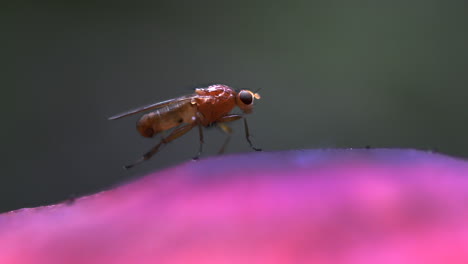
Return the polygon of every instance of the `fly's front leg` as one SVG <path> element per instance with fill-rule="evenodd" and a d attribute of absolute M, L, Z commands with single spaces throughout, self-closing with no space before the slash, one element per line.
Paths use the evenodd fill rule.
<path fill-rule="evenodd" d="M 244 119 L 244 123 L 245 133 L 246 139 L 252 149 L 256 151 L 261 151 L 261 149 L 259 148 L 255 148 L 252 143 L 250 138 L 251 138 L 246 118 L 244 116 L 240 115 L 227 115 L 216 121 L 219 122 L 229 122 L 237 120 L 242 118 Z"/>
<path fill-rule="evenodd" d="M 129 169 L 149 159 L 155 154 L 156 154 L 161 146 L 170 142 L 180 137 L 185 134 L 193 128 L 196 124 L 194 123 L 195 124 L 190 124 L 180 127 L 179 127 L 172 131 L 169 135 L 169 136 L 162 138 L 160 142 L 149 151 L 143 155 L 140 159 L 131 164 L 124 166 L 125 169 Z"/>
<path fill-rule="evenodd" d="M 263 150 L 259 148 L 255 148 L 252 143 L 250 139 L 251 137 L 250 135 L 248 126 L 246 118 L 244 116 L 244 121 L 245 133 L 246 139 L 248 142 L 251 148 L 256 151 L 261 151 Z"/>

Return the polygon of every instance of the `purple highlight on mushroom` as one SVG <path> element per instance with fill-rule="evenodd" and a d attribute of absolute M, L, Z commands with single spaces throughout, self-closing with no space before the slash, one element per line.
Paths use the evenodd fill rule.
<path fill-rule="evenodd" d="M 160 171 L 108 191 L 77 199 L 73 202 L 0 214 L 0 263 L 68 263 L 292 263 L 468 263 L 468 162 L 438 154 L 412 150 L 365 149 L 355 150 L 340 150 L 332 149 L 277 152 L 260 152 L 238 155 L 214 157 Z"/>

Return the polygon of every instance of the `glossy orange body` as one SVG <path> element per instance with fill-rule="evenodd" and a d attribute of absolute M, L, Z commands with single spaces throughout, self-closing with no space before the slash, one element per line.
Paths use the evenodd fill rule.
<path fill-rule="evenodd" d="M 184 97 L 180 99 L 175 99 L 174 102 L 161 108 L 147 114 L 143 115 L 137 123 L 136 127 L 140 134 L 145 137 L 152 137 L 157 134 L 175 127 L 183 123 L 190 124 L 198 122 L 203 126 L 208 126 L 214 123 L 222 117 L 228 114 L 236 105 L 236 91 L 225 85 L 218 84 L 203 88 L 197 88 L 194 95 L 190 97 Z"/>
<path fill-rule="evenodd" d="M 237 92 L 227 85 L 217 84 L 204 88 L 196 88 L 194 94 L 171 99 L 145 106 L 116 115 L 109 118 L 111 120 L 119 119 L 123 117 L 146 111 L 153 110 L 152 112 L 143 115 L 137 123 L 136 127 L 140 134 L 145 137 L 151 137 L 163 131 L 173 129 L 169 135 L 162 138 L 160 142 L 149 151 L 143 155 L 141 159 L 132 164 L 125 166 L 128 169 L 150 158 L 158 151 L 161 146 L 170 142 L 180 137 L 198 125 L 200 138 L 200 147 L 196 159 L 202 151 L 203 138 L 202 127 L 216 124 L 224 133 L 231 134 L 231 129 L 225 123 L 241 119 L 244 120 L 245 133 L 247 141 L 252 149 L 257 151 L 262 150 L 254 147 L 250 139 L 247 122 L 243 115 L 239 114 L 229 114 L 237 106 L 246 114 L 252 113 L 254 99 L 260 99 L 260 95 L 248 90 L 241 90 Z M 221 149 L 220 154 L 224 151 L 226 142 Z"/>
<path fill-rule="evenodd" d="M 225 85 L 213 85 L 207 88 L 202 88 L 196 89 L 196 94 L 201 96 L 200 97 L 195 98 L 199 115 L 200 121 L 203 126 L 207 126 L 226 115 L 233 110 L 236 105 L 236 92 L 231 88 Z"/>

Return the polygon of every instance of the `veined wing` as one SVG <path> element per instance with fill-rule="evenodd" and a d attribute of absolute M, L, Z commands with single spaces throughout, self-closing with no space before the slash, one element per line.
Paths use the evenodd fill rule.
<path fill-rule="evenodd" d="M 110 120 L 114 120 L 119 119 L 124 117 L 142 112 L 149 110 L 160 108 L 174 104 L 185 103 L 190 101 L 194 98 L 199 97 L 199 96 L 195 94 L 193 95 L 184 96 L 176 98 L 175 98 L 160 102 L 148 105 L 138 108 L 119 114 L 113 116 L 108 118 Z"/>

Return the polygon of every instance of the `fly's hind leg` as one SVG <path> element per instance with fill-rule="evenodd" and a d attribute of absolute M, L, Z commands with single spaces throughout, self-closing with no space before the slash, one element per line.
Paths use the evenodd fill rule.
<path fill-rule="evenodd" d="M 174 130 L 166 137 L 162 138 L 160 142 L 149 151 L 143 155 L 140 159 L 131 164 L 124 166 L 125 169 L 129 169 L 149 159 L 158 152 L 159 148 L 163 145 L 168 143 L 180 137 L 185 134 L 193 128 L 196 124 L 189 124 L 181 127 L 179 127 Z"/>
<path fill-rule="evenodd" d="M 241 115 L 237 115 L 233 114 L 234 115 L 227 115 L 223 117 L 216 121 L 216 122 L 221 123 L 230 122 L 243 118 L 244 122 L 245 134 L 246 139 L 252 149 L 256 151 L 261 151 L 262 149 L 254 147 L 252 143 L 250 138 L 251 138 L 246 118 L 245 117 Z"/>

